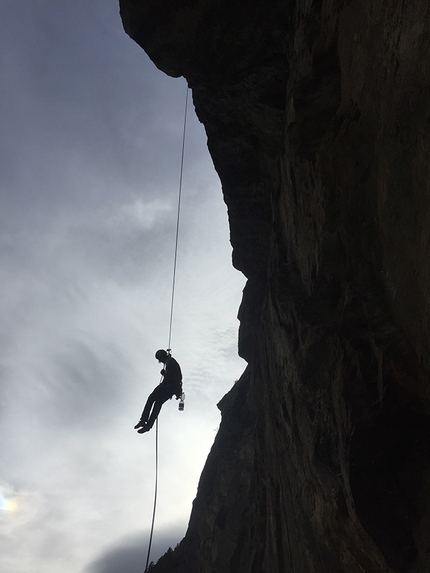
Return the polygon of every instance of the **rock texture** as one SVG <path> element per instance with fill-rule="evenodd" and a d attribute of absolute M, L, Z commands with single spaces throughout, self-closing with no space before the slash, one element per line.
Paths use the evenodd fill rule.
<path fill-rule="evenodd" d="M 206 128 L 209 149 L 220 178 L 229 214 L 234 265 L 248 277 L 240 310 L 239 353 L 249 362 L 246 372 L 221 402 L 222 424 L 202 474 L 186 536 L 177 549 L 163 557 L 153 568 L 154 573 L 392 573 L 430 572 L 430 197 L 430 3 L 420 0 L 120 0 L 124 30 L 142 46 L 160 69 L 173 76 L 184 75 L 193 91 L 196 112 Z"/>

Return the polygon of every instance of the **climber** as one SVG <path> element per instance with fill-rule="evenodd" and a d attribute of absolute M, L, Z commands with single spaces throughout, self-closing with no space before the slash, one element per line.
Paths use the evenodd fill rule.
<path fill-rule="evenodd" d="M 140 419 L 134 428 L 140 433 L 145 433 L 151 429 L 164 403 L 175 395 L 176 399 L 180 399 L 182 394 L 182 376 L 181 369 L 177 361 L 169 353 L 161 349 L 156 352 L 155 357 L 159 362 L 164 364 L 164 368 L 160 372 L 163 377 L 162 381 L 153 391 L 148 398 Z"/>

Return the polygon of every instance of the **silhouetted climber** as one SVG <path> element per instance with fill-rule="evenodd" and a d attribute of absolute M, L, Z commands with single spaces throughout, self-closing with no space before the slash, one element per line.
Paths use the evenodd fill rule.
<path fill-rule="evenodd" d="M 177 361 L 167 352 L 161 349 L 156 352 L 155 357 L 159 362 L 164 364 L 164 368 L 160 371 L 163 377 L 162 381 L 149 396 L 139 421 L 134 428 L 138 429 L 138 433 L 145 433 L 151 429 L 164 403 L 175 395 L 176 399 L 180 399 L 182 395 L 182 376 L 181 369 Z"/>

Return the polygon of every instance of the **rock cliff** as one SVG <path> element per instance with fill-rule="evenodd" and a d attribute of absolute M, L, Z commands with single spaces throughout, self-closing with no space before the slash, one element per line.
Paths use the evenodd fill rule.
<path fill-rule="evenodd" d="M 203 471 L 186 536 L 177 549 L 160 559 L 153 573 L 323 573 L 430 572 L 430 226 L 430 4 L 422 0 L 120 0 L 124 29 L 166 74 L 185 77 L 192 89 L 196 112 L 206 129 L 209 149 L 222 184 L 230 222 L 233 262 L 248 278 L 240 310 L 239 353 L 249 362 L 245 373 L 219 404 L 223 421 Z"/>

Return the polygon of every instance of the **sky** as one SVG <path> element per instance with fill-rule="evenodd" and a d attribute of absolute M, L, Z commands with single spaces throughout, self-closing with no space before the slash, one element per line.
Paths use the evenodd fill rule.
<path fill-rule="evenodd" d="M 164 76 L 123 30 L 117 0 L 0 0 L 0 148 L 0 438 L 0 571 L 15 573 L 142 573 L 145 564 L 155 485 L 155 430 L 139 436 L 134 430 L 148 395 L 159 382 L 161 365 L 154 358 L 155 351 L 168 344 L 168 335 L 183 120 L 187 87 L 184 79 Z M 237 314 L 245 278 L 232 268 L 227 217 L 220 184 L 207 151 L 205 133 L 190 104 L 187 126 L 171 350 L 181 365 L 186 396 L 184 412 L 179 412 L 175 399 L 164 404 L 159 421 L 159 471 L 158 498 L 151 561 L 176 545 L 185 533 L 198 480 L 221 420 L 216 404 L 240 376 L 246 364 L 237 355 Z"/>

